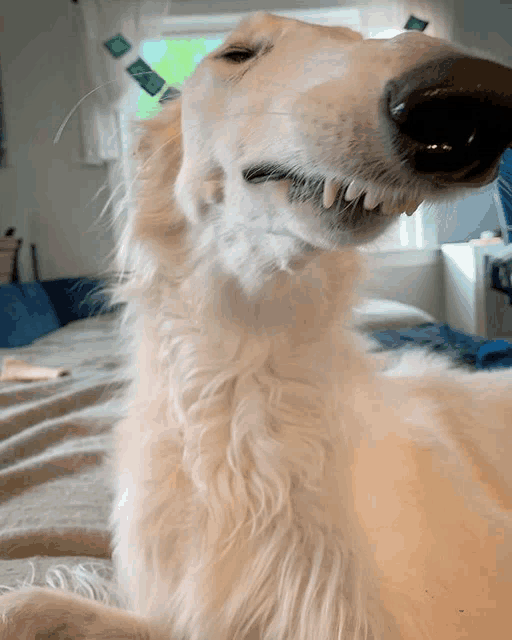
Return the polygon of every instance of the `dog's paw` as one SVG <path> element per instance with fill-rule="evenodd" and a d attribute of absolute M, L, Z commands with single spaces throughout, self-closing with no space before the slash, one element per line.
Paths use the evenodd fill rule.
<path fill-rule="evenodd" d="M 0 640 L 77 640 L 85 636 L 79 634 L 80 619 L 71 619 L 69 606 L 66 609 L 66 598 L 62 598 L 58 592 L 39 588 L 28 588 L 17 591 L 12 591 L 0 596 Z"/>
<path fill-rule="evenodd" d="M 150 622 L 130 612 L 101 604 L 66 591 L 42 588 L 28 588 L 17 591 L 12 591 L 0 597 L 0 640 L 160 640 L 167 639 L 171 636 L 164 630 L 153 628 Z"/>

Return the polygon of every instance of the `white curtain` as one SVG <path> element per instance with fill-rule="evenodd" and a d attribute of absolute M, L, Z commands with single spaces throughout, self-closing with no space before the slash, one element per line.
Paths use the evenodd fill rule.
<path fill-rule="evenodd" d="M 83 66 L 80 85 L 83 100 L 80 104 L 83 150 L 82 161 L 87 164 L 98 165 L 121 159 L 122 155 L 122 145 L 119 132 L 119 106 L 123 97 L 133 84 L 134 80 L 125 69 L 138 57 L 139 44 L 145 36 L 142 25 L 144 18 L 169 15 L 171 0 L 80 0 L 78 5 L 82 19 L 83 55 Z M 132 47 L 129 52 L 117 59 L 111 56 L 104 43 L 116 34 L 122 34 Z"/>

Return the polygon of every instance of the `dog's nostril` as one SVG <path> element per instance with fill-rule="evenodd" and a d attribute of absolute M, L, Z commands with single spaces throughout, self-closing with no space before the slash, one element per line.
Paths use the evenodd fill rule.
<path fill-rule="evenodd" d="M 445 143 L 440 144 L 434 143 L 433 144 L 423 145 L 422 144 L 419 148 L 423 151 L 430 153 L 447 153 L 453 151 L 453 146 Z"/>
<path fill-rule="evenodd" d="M 479 101 L 469 97 L 450 96 L 445 98 L 424 99 L 409 107 L 403 102 L 390 110 L 398 129 L 402 146 L 406 148 L 414 163 L 414 168 L 418 171 L 426 173 L 439 172 L 458 172 L 465 167 L 474 167 L 476 159 L 481 160 L 482 146 L 484 135 L 488 137 L 491 133 L 488 122 L 494 115 Z"/>
<path fill-rule="evenodd" d="M 405 102 L 399 102 L 398 104 L 394 106 L 390 106 L 390 112 L 391 116 L 396 122 L 400 122 L 406 111 L 406 106 Z"/>
<path fill-rule="evenodd" d="M 512 85 L 512 70 L 493 62 L 458 56 L 452 56 L 438 59 L 410 71 L 406 74 L 388 83 L 385 93 L 385 125 L 390 133 L 394 147 L 401 157 L 415 172 L 443 176 L 448 180 L 467 180 L 484 173 L 494 165 L 512 139 L 512 100 L 506 87 Z"/>
<path fill-rule="evenodd" d="M 395 139 L 401 154 L 406 157 L 415 171 L 428 174 L 457 174 L 457 180 L 465 177 L 463 170 L 466 168 L 474 174 L 487 170 L 504 150 L 512 135 L 512 110 L 496 105 L 480 96 L 452 94 L 448 96 L 430 98 L 423 95 L 412 97 L 409 102 L 401 101 L 395 105 L 390 105 L 389 112 L 395 128 Z"/>

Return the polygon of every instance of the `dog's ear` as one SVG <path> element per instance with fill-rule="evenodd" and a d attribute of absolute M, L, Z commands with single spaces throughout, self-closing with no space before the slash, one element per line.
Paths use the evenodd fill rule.
<path fill-rule="evenodd" d="M 169 242 L 170 235 L 175 235 L 184 231 L 185 218 L 174 196 L 174 188 L 182 162 L 181 100 L 177 99 L 166 104 L 158 116 L 142 123 L 140 127 L 141 133 L 135 146 L 134 153 L 136 175 L 135 218 L 133 228 L 133 233 L 137 241 L 156 243 Z"/>
<path fill-rule="evenodd" d="M 223 201 L 224 197 L 224 172 L 210 161 L 209 154 L 202 148 L 196 152 L 194 135 L 189 136 L 188 157 L 185 156 L 183 145 L 182 112 L 182 103 L 180 98 L 167 104 L 158 116 L 142 124 L 142 131 L 134 152 L 138 174 L 138 207 L 137 232 L 140 238 L 151 236 L 161 238 L 170 225 L 181 223 L 187 218 L 189 222 L 196 223 L 203 219 L 210 207 Z M 192 135 L 195 130 L 195 124 L 190 124 Z"/>

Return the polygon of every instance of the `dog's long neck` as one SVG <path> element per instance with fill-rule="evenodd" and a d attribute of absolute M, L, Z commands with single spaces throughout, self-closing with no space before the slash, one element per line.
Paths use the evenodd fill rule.
<path fill-rule="evenodd" d="M 258 292 L 248 294 L 231 274 L 226 273 L 214 254 L 192 262 L 194 266 L 175 288 L 170 299 L 163 300 L 160 328 L 160 342 L 163 346 L 162 355 L 171 371 L 170 378 L 175 404 L 182 416 L 187 416 L 182 431 L 189 446 L 196 450 L 200 432 L 206 428 L 223 432 L 223 447 L 215 449 L 220 461 L 237 441 L 237 430 L 247 432 L 249 423 L 253 432 L 267 433 L 269 413 L 282 411 L 279 391 L 295 384 L 304 386 L 293 410 L 301 433 L 312 408 L 304 406 L 301 418 L 301 401 L 309 392 L 317 404 L 327 397 L 327 390 L 341 370 L 361 372 L 364 363 L 348 329 L 355 282 L 359 272 L 359 257 L 352 249 L 335 253 L 319 253 L 304 259 L 302 267 L 294 274 L 280 272 L 264 284 Z M 232 418 L 241 408 L 240 402 L 250 394 L 262 404 L 247 423 Z M 314 410 L 318 418 L 326 409 L 318 404 Z M 311 431 L 321 437 L 319 427 L 311 425 Z M 221 426 L 222 420 L 232 421 L 231 427 Z M 294 437 L 291 425 L 289 436 Z M 203 453 L 195 451 L 199 459 Z"/>
<path fill-rule="evenodd" d="M 347 329 L 359 267 L 358 254 L 350 250 L 304 256 L 294 273 L 278 272 L 257 291 L 247 292 L 236 278 L 223 267 L 213 242 L 195 255 L 184 226 L 177 226 L 175 239 L 168 233 L 158 263 L 163 267 L 147 290 L 140 286 L 141 297 L 149 296 L 143 330 L 161 363 L 148 362 L 147 370 L 156 373 L 148 383 L 148 395 L 161 385 L 155 412 L 165 425 L 165 444 L 176 453 L 176 463 L 183 474 L 183 488 L 177 499 L 185 505 L 201 505 L 200 516 L 206 522 L 186 530 L 186 548 L 202 550 L 195 560 L 202 568 L 199 589 L 203 609 L 215 620 L 220 612 L 231 612 L 226 622 L 235 637 L 245 637 L 250 630 L 242 625 L 264 622 L 262 640 L 287 640 L 287 630 L 299 625 L 294 638 L 305 640 L 321 627 L 328 638 L 348 637 L 344 630 L 366 624 L 367 601 L 353 602 L 351 594 L 368 592 L 353 549 L 357 537 L 352 528 L 350 505 L 340 497 L 350 495 L 344 470 L 349 469 L 349 448 L 344 446 L 343 421 L 356 412 L 351 398 L 345 404 L 343 376 L 364 378 L 365 364 Z M 267 602 L 260 599 L 270 581 L 276 581 L 276 597 Z M 232 586 L 239 580 L 248 586 L 240 602 Z M 180 262 L 174 251 L 165 258 L 170 245 L 190 254 Z M 211 628 L 199 629 L 193 640 L 215 635 Z M 181 600 L 178 607 L 185 623 L 195 615 L 193 610 L 184 614 Z M 290 620 L 291 612 L 309 612 L 298 620 Z M 315 557 L 313 569 L 307 558 Z M 180 583 L 172 588 L 180 594 Z M 198 535 L 192 546 L 189 537 Z"/>
<path fill-rule="evenodd" d="M 197 359 L 193 368 L 204 368 L 210 378 L 215 370 L 221 376 L 230 369 L 236 377 L 240 371 L 255 370 L 273 363 L 277 378 L 288 367 L 292 367 L 298 377 L 316 381 L 321 371 L 351 370 L 361 358 L 350 329 L 352 307 L 356 296 L 355 287 L 361 268 L 359 255 L 351 249 L 332 253 L 320 252 L 303 257 L 302 264 L 295 273 L 278 272 L 264 283 L 258 291 L 247 292 L 236 278 L 224 270 L 214 254 L 197 262 L 176 290 L 171 303 L 171 315 L 176 308 L 181 319 L 175 326 L 176 336 L 172 330 L 165 338 L 183 344 L 185 334 L 189 336 L 189 354 L 193 349 Z M 179 368 L 185 372 L 193 363 L 189 362 Z M 332 362 L 334 357 L 342 358 L 344 364 Z"/>
<path fill-rule="evenodd" d="M 357 563 L 348 551 L 354 543 L 349 504 L 343 504 L 340 496 L 349 495 L 342 469 L 349 469 L 350 448 L 342 444 L 347 435 L 342 432 L 343 421 L 354 410 L 351 398 L 341 407 L 340 393 L 343 389 L 343 376 L 364 380 L 366 365 L 347 328 L 359 267 L 358 253 L 350 251 L 312 255 L 294 275 L 279 273 L 256 294 L 247 295 L 233 277 L 225 274 L 214 260 L 206 271 L 193 274 L 187 283 L 188 293 L 201 291 L 202 305 L 195 307 L 198 330 L 195 354 L 196 384 L 190 384 L 190 364 L 183 362 L 175 370 L 182 372 L 182 398 L 188 398 L 188 421 L 184 441 L 185 459 L 196 487 L 203 487 L 218 528 L 211 541 L 211 566 L 218 572 L 236 575 L 237 557 L 244 558 L 247 544 L 255 544 L 254 567 L 254 592 L 245 594 L 248 602 L 255 602 L 268 572 L 259 573 L 260 561 L 280 572 L 287 557 L 309 557 L 312 548 L 317 549 L 319 577 L 310 578 L 307 564 L 297 563 L 297 585 L 317 582 L 321 586 L 317 596 L 305 596 L 301 587 L 279 594 L 278 603 L 296 599 L 292 608 L 318 612 L 317 623 L 330 638 L 338 638 L 342 624 L 359 625 L 367 604 L 349 604 L 351 589 L 365 594 L 367 586 L 354 586 L 362 580 Z M 213 597 L 212 609 L 222 609 L 225 592 Z M 283 603 L 276 615 L 276 621 L 290 615 Z M 332 607 L 330 615 L 319 614 L 327 599 Z M 309 638 L 312 629 L 302 628 L 296 637 Z M 273 630 L 279 638 L 282 626 Z M 349 621 L 352 605 L 355 617 Z"/>
<path fill-rule="evenodd" d="M 266 283 L 257 294 L 247 295 L 232 276 L 225 273 L 214 258 L 197 263 L 193 271 L 184 279 L 173 297 L 185 318 L 169 324 L 168 346 L 171 361 L 170 398 L 181 426 L 184 468 L 207 505 L 216 531 L 203 543 L 208 552 L 202 562 L 212 570 L 210 584 L 224 585 L 225 590 L 209 591 L 211 611 L 224 610 L 230 587 L 218 575 L 237 576 L 247 555 L 246 545 L 254 545 L 254 565 L 243 569 L 254 572 L 253 586 L 243 601 L 255 604 L 268 574 L 259 563 L 279 568 L 288 556 L 307 558 L 310 545 L 323 549 L 318 558 L 318 568 L 327 587 L 333 610 L 330 616 L 318 615 L 318 624 L 331 626 L 327 637 L 336 638 L 338 626 L 348 616 L 343 591 L 345 580 L 342 568 L 348 540 L 338 544 L 341 531 L 348 535 L 347 504 L 341 510 L 338 496 L 348 492 L 337 485 L 346 479 L 326 476 L 326 468 L 348 469 L 343 448 L 328 444 L 342 440 L 332 387 L 341 367 L 358 376 L 359 372 L 351 360 L 357 357 L 357 349 L 344 339 L 333 339 L 338 323 L 341 331 L 348 312 L 358 268 L 357 255 L 349 251 L 312 256 L 295 275 L 282 273 Z M 307 562 L 297 564 L 297 582 L 292 595 L 282 592 L 277 601 L 297 598 L 296 606 L 323 611 L 317 595 L 305 596 L 299 584 L 309 581 Z M 319 493 L 333 508 L 315 511 Z M 275 615 L 276 624 L 290 614 L 283 604 Z M 340 567 L 328 570 L 333 556 Z M 304 629 L 296 636 L 306 638 L 311 631 Z M 284 630 L 275 628 L 276 638 Z M 301 527 L 309 531 L 304 537 Z M 347 359 L 340 368 L 340 359 Z"/>

